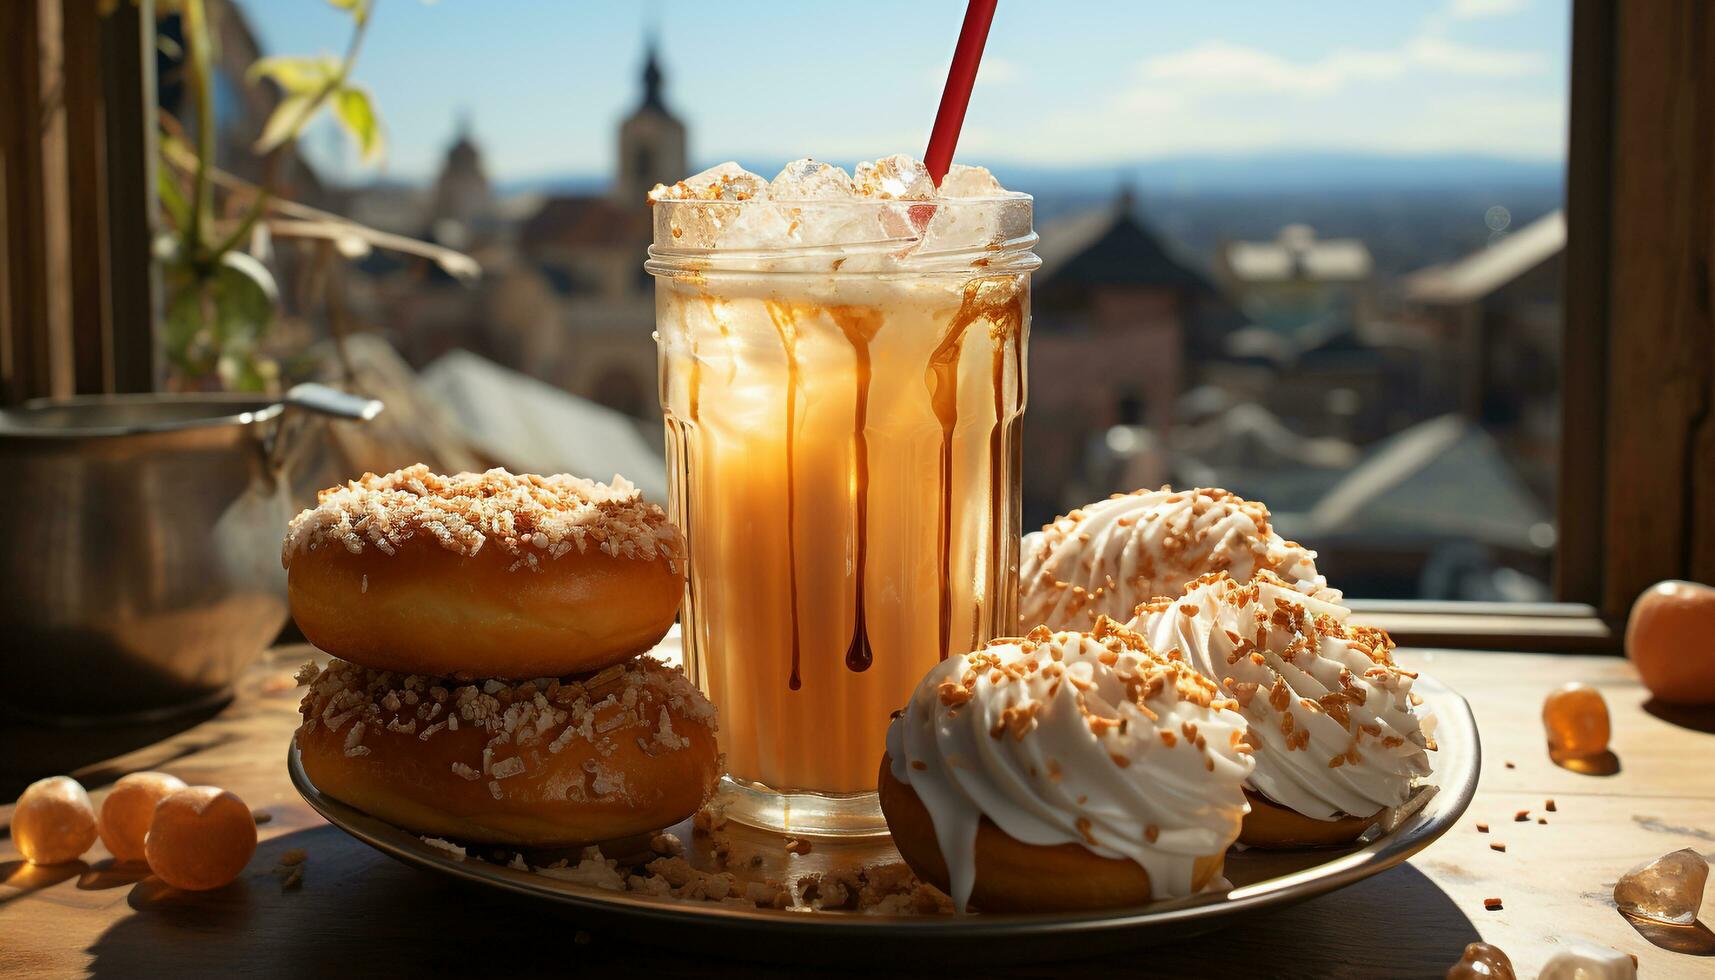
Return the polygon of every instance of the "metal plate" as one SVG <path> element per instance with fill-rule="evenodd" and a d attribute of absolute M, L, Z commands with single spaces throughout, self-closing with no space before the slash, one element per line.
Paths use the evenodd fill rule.
<path fill-rule="evenodd" d="M 474 857 L 486 851 L 473 846 L 471 860 L 461 860 L 406 831 L 321 794 L 303 771 L 295 741 L 287 756 L 291 780 L 308 803 L 336 827 L 402 862 L 566 912 L 583 921 L 646 932 L 650 942 L 706 950 L 715 935 L 726 949 L 745 949 L 748 956 L 793 958 L 810 941 L 851 961 L 894 960 L 909 947 L 935 960 L 956 955 L 961 962 L 1058 958 L 1065 947 L 1048 940 L 1076 935 L 1081 955 L 1174 940 L 1227 925 L 1240 916 L 1297 902 L 1352 884 L 1401 863 L 1450 829 L 1472 801 L 1480 769 L 1480 747 L 1474 719 L 1465 699 L 1425 674 L 1413 686 L 1437 717 L 1434 789 L 1419 790 L 1392 828 L 1350 847 L 1284 851 L 1232 850 L 1224 871 L 1233 888 L 1189 898 L 1094 913 L 1017 915 L 897 916 L 853 912 L 744 909 L 713 903 L 608 891 L 503 866 L 509 851 L 494 852 L 495 864 Z M 740 875 L 785 879 L 844 865 L 856 867 L 899 858 L 887 839 L 816 839 L 810 855 L 788 855 L 779 836 L 730 823 L 724 832 L 732 848 L 730 864 L 720 865 L 710 851 L 708 836 L 691 834 L 688 822 L 671 829 L 687 844 L 687 859 L 701 868 L 731 870 L 757 854 L 762 867 Z M 556 854 L 525 855 L 533 865 L 549 864 Z M 620 858 L 626 843 L 603 849 Z"/>

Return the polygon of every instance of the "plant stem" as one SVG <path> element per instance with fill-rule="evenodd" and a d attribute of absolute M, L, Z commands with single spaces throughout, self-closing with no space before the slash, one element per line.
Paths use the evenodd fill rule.
<path fill-rule="evenodd" d="M 456 267 L 480 270 L 479 264 L 468 255 L 445 247 L 374 229 L 337 214 L 298 203 L 288 198 L 268 197 L 265 209 L 270 215 L 286 216 L 267 218 L 270 230 L 277 237 L 328 239 L 355 237 L 376 248 L 426 258 L 445 268 Z M 234 193 L 261 194 L 255 185 L 216 167 L 210 167 L 209 178 L 214 185 Z M 162 156 L 168 164 L 187 172 L 194 167 L 190 152 L 175 153 L 165 149 Z"/>
<path fill-rule="evenodd" d="M 212 43 L 203 0 L 184 0 L 182 22 L 188 55 L 186 64 L 187 76 L 193 93 L 197 123 L 198 159 L 195 171 L 190 220 L 184 230 L 184 254 L 192 264 L 201 264 L 206 257 L 202 253 L 204 238 L 203 224 L 213 207 L 212 188 L 209 183 L 207 171 L 213 160 L 216 139 L 212 83 Z"/>
<path fill-rule="evenodd" d="M 323 262 L 323 284 L 324 298 L 337 358 L 344 381 L 349 384 L 356 381 L 356 371 L 351 359 L 346 340 L 352 332 L 346 309 L 343 278 L 335 244 L 331 241 L 324 241 L 321 245 L 319 254 Z"/>
<path fill-rule="evenodd" d="M 301 130 L 327 100 L 342 87 L 349 76 L 364 39 L 370 19 L 367 15 L 356 21 L 350 41 L 337 71 L 310 101 L 306 103 L 294 121 L 287 137 L 272 151 L 270 161 L 264 172 L 272 175 L 281 154 L 294 143 Z M 238 247 L 266 212 L 273 193 L 271 175 L 259 189 L 249 208 L 237 226 L 216 248 L 214 254 L 218 256 Z M 374 6 L 372 2 L 369 12 L 372 17 Z"/>

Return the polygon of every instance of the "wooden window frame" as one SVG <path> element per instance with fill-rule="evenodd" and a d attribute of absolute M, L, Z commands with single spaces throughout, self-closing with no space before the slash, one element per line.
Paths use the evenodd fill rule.
<path fill-rule="evenodd" d="M 1715 276 L 1715 11 L 1701 0 L 1623 3 L 1618 0 L 1573 0 L 1566 197 L 1567 235 L 1562 319 L 1564 331 L 1558 529 L 1554 588 L 1558 603 L 1531 605 L 1354 601 L 1363 614 L 1416 645 L 1545 650 L 1617 650 L 1632 600 L 1655 581 L 1676 578 L 1715 583 Z"/>
<path fill-rule="evenodd" d="M 1701 0 L 1572 0 L 1561 441 L 1554 603 L 1535 605 L 1353 601 L 1360 613 L 1416 645 L 1568 650 L 1615 649 L 1631 599 L 1655 580 L 1679 577 L 1715 583 L 1715 351 L 1710 305 L 1715 279 L 1715 11 Z M 161 291 L 147 255 L 155 211 L 153 3 L 145 0 L 96 23 L 93 1 L 20 0 L 0 5 L 0 37 L 11 38 L 0 76 L 16 98 L 0 100 L 0 217 L 7 254 L 0 266 L 0 401 L 84 391 L 149 390 L 157 377 L 154 339 Z M 60 69 L 91 73 L 66 85 L 59 104 L 42 101 L 43 79 L 57 59 Z M 51 297 L 49 270 L 57 270 L 65 297 Z M 29 188 L 56 184 L 65 193 L 32 195 Z"/>
<path fill-rule="evenodd" d="M 160 308 L 159 275 L 150 257 L 155 230 L 156 132 L 154 1 L 121 2 L 105 17 L 94 0 L 8 0 L 0 5 L 0 93 L 0 235 L 0 403 L 85 393 L 150 391 L 158 380 L 155 334 Z"/>

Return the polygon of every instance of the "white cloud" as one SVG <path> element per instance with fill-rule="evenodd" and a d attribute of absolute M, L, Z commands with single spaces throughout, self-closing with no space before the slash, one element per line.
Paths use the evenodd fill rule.
<path fill-rule="evenodd" d="M 1546 68 L 1547 59 L 1539 52 L 1476 47 L 1454 43 L 1433 35 L 1426 35 L 1408 42 L 1405 52 L 1414 65 L 1455 75 L 1486 77 L 1518 77 L 1535 74 Z"/>
<path fill-rule="evenodd" d="M 1509 15 L 1519 12 L 1529 6 L 1529 0 L 1454 0 L 1449 13 L 1454 17 L 1460 19 L 1473 19 Z"/>
<path fill-rule="evenodd" d="M 1444 152 L 1449 150 L 1504 156 L 1547 158 L 1565 152 L 1567 105 L 1563 98 L 1499 94 L 1476 102 L 1448 97 L 1435 97 L 1416 113 L 1375 134 L 1400 152 Z"/>
<path fill-rule="evenodd" d="M 978 88 L 989 86 L 1008 85 L 1018 81 L 1023 71 L 1016 61 L 998 57 L 985 57 L 980 64 L 977 79 Z M 944 87 L 947 75 L 946 66 L 938 66 L 929 69 L 924 74 L 925 82 L 932 85 L 937 92 Z"/>
<path fill-rule="evenodd" d="M 1179 52 L 1148 59 L 1141 65 L 1140 74 L 1147 81 L 1189 85 L 1198 90 L 1242 92 L 1260 89 L 1309 95 L 1329 94 L 1355 81 L 1395 77 L 1405 68 L 1399 59 L 1385 53 L 1337 52 L 1313 62 L 1295 63 L 1269 52 L 1214 39 Z"/>
<path fill-rule="evenodd" d="M 1562 98 L 1495 93 L 1480 100 L 1441 94 L 1396 107 L 1391 115 L 1362 114 L 1362 123 L 1354 122 L 1353 111 L 1339 100 L 1269 99 L 1152 97 L 1135 92 L 1118 94 L 1113 102 L 1036 119 L 1028 132 L 1034 159 L 1044 163 L 1095 164 L 1184 155 L 1303 150 L 1407 154 L 1470 153 L 1542 160 L 1556 159 L 1564 152 L 1566 105 Z M 961 158 L 1018 158 L 1020 133 L 1006 129 L 968 134 L 960 143 Z"/>
<path fill-rule="evenodd" d="M 1396 79 L 1414 70 L 1478 77 L 1516 77 L 1540 72 L 1547 63 L 1539 52 L 1470 47 L 1430 33 L 1411 39 L 1398 49 L 1373 51 L 1339 50 L 1316 60 L 1293 62 L 1273 53 L 1220 40 L 1205 41 L 1189 49 L 1148 59 L 1140 67 L 1140 77 L 1148 83 L 1169 83 L 1208 92 L 1248 92 L 1267 91 L 1305 96 L 1327 96 L 1359 83 Z"/>
<path fill-rule="evenodd" d="M 1389 153 L 1478 153 L 1552 160 L 1564 153 L 1566 109 L 1564 91 L 1548 77 L 1549 58 L 1543 53 L 1475 47 L 1448 40 L 1432 22 L 1414 36 L 1380 49 L 1343 49 L 1310 59 L 1292 59 L 1261 49 L 1215 39 L 1144 60 L 1136 67 L 1132 84 L 1121 86 L 1107 99 L 1057 112 L 1036 122 L 1030 140 L 1038 155 L 1085 163 L 1201 153 L 1237 153 L 1308 148 Z M 974 155 L 1017 155 L 1017 134 L 982 134 L 972 145 Z"/>
<path fill-rule="evenodd" d="M 1010 84 L 1018 80 L 1022 70 L 1016 62 L 1002 58 L 984 58 L 980 65 L 978 75 L 978 84 Z"/>

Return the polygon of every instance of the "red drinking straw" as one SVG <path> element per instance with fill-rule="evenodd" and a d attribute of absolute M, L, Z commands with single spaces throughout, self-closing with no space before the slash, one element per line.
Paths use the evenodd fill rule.
<path fill-rule="evenodd" d="M 995 11 L 997 0 L 969 0 L 968 6 L 924 160 L 925 165 L 932 180 L 938 188 L 949 169 L 973 88 L 981 56 Z"/>

